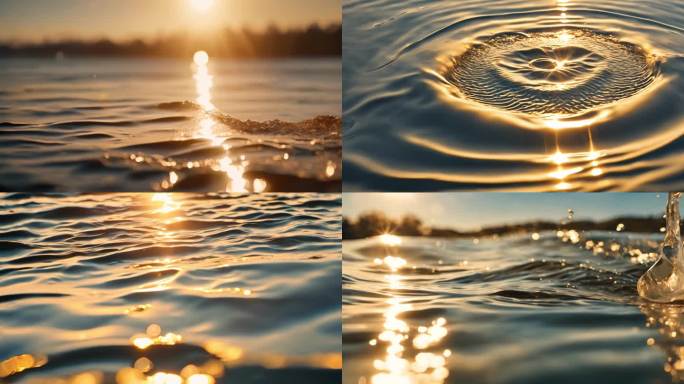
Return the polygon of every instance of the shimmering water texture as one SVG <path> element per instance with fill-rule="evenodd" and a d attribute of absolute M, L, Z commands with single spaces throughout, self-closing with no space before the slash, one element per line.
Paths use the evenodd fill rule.
<path fill-rule="evenodd" d="M 186 61 L 150 59 L 84 59 L 32 60 L 8 59 L 0 61 L 0 135 L 1 191 L 207 191 L 211 192 L 310 191 L 336 191 L 341 188 L 340 89 L 340 61 L 327 59 L 293 60 L 229 61 L 211 58 L 205 51 L 199 51 Z"/>
<path fill-rule="evenodd" d="M 348 1 L 345 5 L 344 86 L 345 178 L 349 190 L 435 190 L 448 189 L 551 190 L 668 190 L 683 185 L 684 117 L 679 106 L 684 103 L 684 27 L 684 10 L 677 1 L 623 1 L 547 0 L 533 3 L 516 0 L 440 2 L 413 0 L 397 2 L 381 1 Z M 386 143 L 379 151 L 378 142 Z"/>
<path fill-rule="evenodd" d="M 571 224 L 560 225 L 557 232 L 525 233 L 496 238 L 427 239 L 386 236 L 364 240 L 343 242 L 343 298 L 344 384 L 425 383 L 571 383 L 584 382 L 667 383 L 684 379 L 684 309 L 681 305 L 656 303 L 639 298 L 636 282 L 660 256 L 663 233 L 637 234 L 622 226 L 611 232 L 580 232 L 573 230 Z"/>
<path fill-rule="evenodd" d="M 341 381 L 340 320 L 340 197 L 331 195 L 304 194 L 212 195 L 158 194 L 106 194 L 71 196 L 4 195 L 0 204 L 0 381 L 11 383 L 171 383 L 175 384 L 248 383 L 333 383 Z"/>

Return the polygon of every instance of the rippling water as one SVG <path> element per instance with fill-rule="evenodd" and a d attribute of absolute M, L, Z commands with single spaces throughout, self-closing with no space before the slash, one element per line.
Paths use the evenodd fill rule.
<path fill-rule="evenodd" d="M 223 61 L 196 54 L 195 60 L 122 59 L 0 60 L 0 165 L 0 189 L 8 191 L 202 191 L 331 191 L 340 189 L 340 61 L 335 59 L 260 61 Z"/>
<path fill-rule="evenodd" d="M 400 1 L 377 0 L 373 1 L 347 1 L 344 6 L 343 102 L 345 147 L 345 190 L 430 190 L 453 189 L 560 190 L 669 190 L 684 185 L 682 162 L 684 121 L 680 106 L 684 103 L 684 8 L 679 1 L 630 1 L 549 0 L 530 2 L 516 0 L 439 2 L 420 0 Z"/>
<path fill-rule="evenodd" d="M 575 383 L 580 382 L 667 383 L 684 379 L 684 309 L 681 305 L 651 304 L 639 298 L 636 287 L 639 278 L 657 257 L 664 234 L 642 234 L 610 232 L 579 233 L 567 227 L 557 232 L 523 234 L 498 238 L 466 239 L 455 240 L 382 237 L 358 241 L 345 241 L 343 245 L 343 302 L 344 382 L 349 384 L 368 383 Z"/>
<path fill-rule="evenodd" d="M 232 382 L 249 383 L 332 383 L 341 380 L 340 325 L 340 197 L 333 195 L 211 195 L 159 194 L 103 194 L 70 196 L 4 195 L 0 201 L 0 380 L 15 382 L 37 382 L 49 378 L 63 378 L 72 383 L 124 382 L 135 383 L 154 376 L 154 383 L 177 383 L 180 375 L 190 383 Z"/>

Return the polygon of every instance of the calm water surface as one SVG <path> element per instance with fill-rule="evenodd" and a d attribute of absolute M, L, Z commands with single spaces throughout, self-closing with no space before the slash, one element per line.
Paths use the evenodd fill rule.
<path fill-rule="evenodd" d="M 106 194 L 71 196 L 4 195 L 0 201 L 0 378 L 9 382 L 39 382 L 52 377 L 79 384 L 107 382 L 136 383 L 155 376 L 155 383 L 176 383 L 180 375 L 190 383 L 232 382 L 249 383 L 332 383 L 341 381 L 340 323 L 340 197 L 331 195 L 211 195 L 161 194 Z"/>
<path fill-rule="evenodd" d="M 658 255 L 663 233 L 648 235 L 619 232 L 595 232 L 579 233 L 567 227 L 557 232 L 531 233 L 498 238 L 450 240 L 382 237 L 359 241 L 345 241 L 343 245 L 343 300 L 344 384 L 371 383 L 579 383 L 670 383 L 684 378 L 684 307 L 680 305 L 650 304 L 639 298 L 636 287 L 639 278 Z"/>
<path fill-rule="evenodd" d="M 8 191 L 189 191 L 327 191 L 340 189 L 340 61 L 336 59 L 231 61 L 196 56 L 194 60 L 126 59 L 0 60 L 0 178 L 0 189 Z"/>
<path fill-rule="evenodd" d="M 345 190 L 441 190 L 445 189 L 550 190 L 668 190 L 684 186 L 684 117 L 680 107 L 684 102 L 684 4 L 676 0 L 636 1 L 542 0 L 533 2 L 516 0 L 438 2 L 422 0 L 393 1 L 385 0 L 363 1 L 349 0 L 344 5 L 343 87 Z"/>

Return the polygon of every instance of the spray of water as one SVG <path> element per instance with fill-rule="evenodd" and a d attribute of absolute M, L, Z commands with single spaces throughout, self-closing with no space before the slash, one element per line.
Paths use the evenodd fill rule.
<path fill-rule="evenodd" d="M 682 244 L 680 232 L 680 217 L 679 202 L 681 193 L 677 192 L 669 193 L 666 214 L 666 233 L 660 253 L 660 257 L 656 262 L 638 281 L 637 288 L 640 296 L 650 301 L 665 303 L 680 301 L 684 301 L 684 257 L 682 253 Z"/>

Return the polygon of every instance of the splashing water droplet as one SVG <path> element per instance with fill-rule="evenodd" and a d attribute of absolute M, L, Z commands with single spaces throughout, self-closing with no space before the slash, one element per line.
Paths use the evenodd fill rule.
<path fill-rule="evenodd" d="M 680 217 L 679 202 L 681 193 L 674 192 L 669 194 L 666 215 L 666 233 L 660 253 L 660 257 L 655 263 L 638 281 L 637 289 L 641 297 L 651 301 L 664 303 L 684 300 L 684 268 L 682 256 L 682 245 L 680 233 Z"/>

